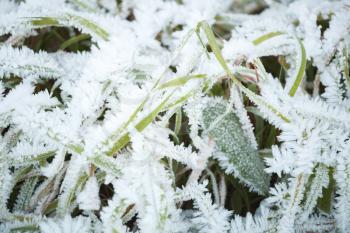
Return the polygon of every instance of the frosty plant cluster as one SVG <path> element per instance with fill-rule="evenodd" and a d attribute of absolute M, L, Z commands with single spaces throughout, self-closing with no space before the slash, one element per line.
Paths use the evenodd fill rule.
<path fill-rule="evenodd" d="M 86 233 L 91 232 L 143 232 L 147 233 L 166 232 L 229 232 L 233 233 L 350 232 L 350 84 L 349 69 L 350 25 L 350 4 L 348 0 L 339 1 L 315 0 L 281 1 L 184 0 L 176 1 L 154 0 L 91 0 L 87 1 L 73 0 L 1 0 L 0 6 L 0 232 Z"/>

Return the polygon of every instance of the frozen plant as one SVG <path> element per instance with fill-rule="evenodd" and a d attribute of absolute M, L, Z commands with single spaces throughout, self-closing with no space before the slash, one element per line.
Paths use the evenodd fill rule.
<path fill-rule="evenodd" d="M 170 232 L 236 233 L 350 232 L 350 86 L 349 63 L 350 33 L 350 3 L 346 0 L 253 1 L 211 0 L 119 0 L 51 0 L 1 0 L 0 8 L 0 232 L 57 232 L 61 233 Z"/>

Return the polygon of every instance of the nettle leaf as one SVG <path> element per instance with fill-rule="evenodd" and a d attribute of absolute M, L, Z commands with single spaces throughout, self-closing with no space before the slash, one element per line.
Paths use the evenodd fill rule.
<path fill-rule="evenodd" d="M 225 168 L 227 173 L 231 173 L 240 179 L 243 183 L 247 185 L 253 190 L 261 194 L 265 194 L 268 192 L 269 182 L 269 176 L 264 171 L 264 165 L 258 154 L 257 149 L 251 144 L 249 139 L 242 128 L 240 121 L 229 105 L 222 100 L 218 99 L 210 99 L 207 103 L 202 112 L 202 116 L 204 132 L 206 134 L 216 142 L 216 150 L 213 155 L 218 159 L 221 167 Z"/>

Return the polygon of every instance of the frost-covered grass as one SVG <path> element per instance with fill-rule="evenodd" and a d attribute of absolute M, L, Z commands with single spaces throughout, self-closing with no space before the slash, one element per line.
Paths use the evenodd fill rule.
<path fill-rule="evenodd" d="M 350 87 L 349 64 L 350 30 L 350 1 L 288 0 L 275 1 L 211 0 L 87 0 L 28 0 L 24 1 L 0 0 L 0 232 L 85 233 L 143 232 L 147 233 L 170 232 L 237 233 L 350 232 Z"/>

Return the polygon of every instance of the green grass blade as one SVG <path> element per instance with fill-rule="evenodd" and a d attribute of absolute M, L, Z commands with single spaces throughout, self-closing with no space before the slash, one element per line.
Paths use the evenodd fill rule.
<path fill-rule="evenodd" d="M 56 153 L 56 151 L 49 151 L 41 154 L 39 154 L 31 159 L 30 158 L 30 162 L 35 161 L 44 161 L 49 158 L 55 155 Z"/>
<path fill-rule="evenodd" d="M 265 101 L 258 95 L 253 92 L 238 82 L 237 84 L 245 95 L 253 102 L 258 105 L 267 107 L 270 111 L 271 111 L 277 116 L 284 121 L 288 123 L 289 121 L 290 123 L 290 119 L 284 115 L 273 106 Z"/>
<path fill-rule="evenodd" d="M 299 66 L 298 71 L 294 80 L 294 82 L 289 92 L 290 97 L 291 96 L 294 96 L 298 88 L 299 87 L 305 72 L 307 60 L 306 57 L 306 53 L 305 48 L 301 40 L 298 39 L 298 43 L 300 51 L 301 56 L 300 61 L 297 61 L 301 64 Z M 265 41 L 277 36 L 285 34 L 282 32 L 271 32 L 261 36 L 251 42 L 255 45 L 258 45 L 264 42 Z"/>
<path fill-rule="evenodd" d="M 216 41 L 215 35 L 214 34 L 211 28 L 207 22 L 206 21 L 202 21 L 198 24 L 197 29 L 198 31 L 201 27 L 204 31 L 206 35 L 210 46 L 216 58 L 223 68 L 227 74 L 232 74 L 232 73 L 229 68 L 221 53 L 221 51 Z"/>
<path fill-rule="evenodd" d="M 61 43 L 60 50 L 63 50 L 69 47 L 74 44 L 86 39 L 90 38 L 90 35 L 86 34 L 82 34 L 75 36 L 67 40 L 63 43 L 62 44 Z"/>
<path fill-rule="evenodd" d="M 129 133 L 126 133 L 122 135 L 113 146 L 106 154 L 109 156 L 112 156 L 129 143 L 131 139 L 129 135 Z"/>
<path fill-rule="evenodd" d="M 109 174 L 111 174 L 116 177 L 120 176 L 121 174 L 121 168 L 116 164 L 116 160 L 114 158 L 108 157 L 104 155 L 100 155 L 96 156 L 89 158 L 89 161 L 95 165 L 97 167 L 105 171 Z"/>
<path fill-rule="evenodd" d="M 350 82 L 349 65 L 349 59 L 348 55 L 349 53 L 347 45 L 346 47 L 345 45 L 342 51 L 343 55 L 343 74 L 348 91 L 350 91 Z"/>
<path fill-rule="evenodd" d="M 66 195 L 61 195 L 58 202 L 57 214 L 60 216 L 62 216 L 66 215 L 70 207 L 73 202 L 78 191 L 80 191 L 80 188 L 85 184 L 89 177 L 85 172 L 84 172 L 80 174 L 77 180 L 72 180 L 73 183 L 72 184 L 69 188 L 64 190 L 64 193 L 65 191 Z"/>
<path fill-rule="evenodd" d="M 59 25 L 59 21 L 56 19 L 52 17 L 33 17 L 31 21 L 29 22 L 31 22 L 33 26 L 57 26 Z"/>
<path fill-rule="evenodd" d="M 89 4 L 85 4 L 84 1 L 78 0 L 70 0 L 70 2 L 71 2 L 78 7 L 87 11 L 94 13 L 96 12 L 96 10 L 88 5 Z"/>
<path fill-rule="evenodd" d="M 121 125 L 109 138 L 113 140 L 116 137 L 122 133 L 132 121 L 136 118 L 137 114 L 141 111 L 151 95 L 152 91 L 159 89 L 159 84 L 166 73 L 168 69 L 168 67 L 166 67 L 166 68 L 153 85 L 150 91 L 147 95 L 137 107 L 126 122 Z M 186 34 L 185 38 L 181 41 L 180 45 L 176 49 L 174 53 L 176 54 L 180 52 L 187 43 L 189 39 L 192 35 L 194 31 L 193 29 Z M 118 145 L 114 145 L 118 148 L 121 148 L 127 144 L 130 140 L 130 138 L 128 138 L 128 135 L 122 135 L 119 140 L 116 144 L 120 144 Z M 166 110 L 170 108 L 174 106 L 168 106 L 163 109 Z M 176 55 L 172 58 L 173 61 L 177 57 Z M 108 140 L 107 142 L 104 143 L 108 143 Z"/>
<path fill-rule="evenodd" d="M 109 33 L 104 29 L 95 23 L 85 18 L 78 15 L 67 13 L 60 17 L 29 17 L 29 21 L 31 22 L 33 26 L 38 27 L 57 26 L 61 27 L 66 26 L 71 26 L 71 24 L 78 27 L 84 28 L 103 39 L 103 40 L 108 41 L 109 35 Z"/>
<path fill-rule="evenodd" d="M 163 109 L 172 95 L 173 94 L 170 94 L 151 112 L 137 124 L 136 124 L 135 128 L 140 132 L 142 132 L 156 117 Z M 109 156 L 112 156 L 129 143 L 130 139 L 130 137 L 128 133 L 124 133 L 119 139 L 113 146 L 106 154 Z"/>
<path fill-rule="evenodd" d="M 80 16 L 71 14 L 67 14 L 66 17 L 68 17 L 69 20 L 72 20 L 77 22 L 81 25 L 87 28 L 92 31 L 96 34 L 98 35 L 106 41 L 108 41 L 109 33 L 105 30 L 99 26 L 95 23 L 87 19 Z"/>
<path fill-rule="evenodd" d="M 205 53 L 208 59 L 209 58 L 210 58 L 209 54 L 206 48 L 206 46 L 203 41 L 200 35 L 200 31 L 199 29 L 201 28 L 197 27 L 197 29 L 195 31 L 197 37 L 202 46 Z"/>
<path fill-rule="evenodd" d="M 147 116 L 136 125 L 135 128 L 140 132 L 144 130 L 155 118 L 164 107 L 172 95 L 172 93 L 171 93 Z"/>
<path fill-rule="evenodd" d="M 196 93 L 193 91 L 191 91 L 189 92 L 172 103 L 171 103 L 165 107 L 165 110 L 167 110 L 176 106 L 186 101 Z"/>
<path fill-rule="evenodd" d="M 266 34 L 265 34 L 259 37 L 252 41 L 252 42 L 255 46 L 260 44 L 264 42 L 265 41 L 277 36 L 285 34 L 282 32 L 271 32 Z"/>
<path fill-rule="evenodd" d="M 178 135 L 180 131 L 181 127 L 182 119 L 182 111 L 180 107 L 179 107 L 176 112 L 175 125 L 174 131 L 175 135 Z"/>
<path fill-rule="evenodd" d="M 37 225 L 33 224 L 27 224 L 29 225 L 17 227 L 11 228 L 10 232 L 12 233 L 27 232 L 36 232 L 40 229 L 39 228 Z"/>
<path fill-rule="evenodd" d="M 53 212 L 57 209 L 58 204 L 58 200 L 56 199 L 50 203 L 44 211 L 44 214 L 47 215 Z"/>
<path fill-rule="evenodd" d="M 32 171 L 33 167 L 33 165 L 29 165 L 29 166 L 22 168 L 19 169 L 15 171 L 14 176 L 14 182 L 15 184 L 25 179 L 25 178 L 30 171 Z"/>
<path fill-rule="evenodd" d="M 297 76 L 296 74 L 295 80 L 289 92 L 289 95 L 293 97 L 295 94 L 298 88 L 299 87 L 304 75 L 307 61 L 306 56 L 306 52 L 303 44 L 299 39 L 298 41 L 300 49 L 301 56 L 300 61 L 300 65 L 298 69 Z"/>
<path fill-rule="evenodd" d="M 162 84 L 158 87 L 158 89 L 162 89 L 172 87 L 182 86 L 186 84 L 189 81 L 193 79 L 199 79 L 206 78 L 206 75 L 204 74 L 196 74 L 198 75 L 193 75 L 183 76 L 176 78 Z"/>

